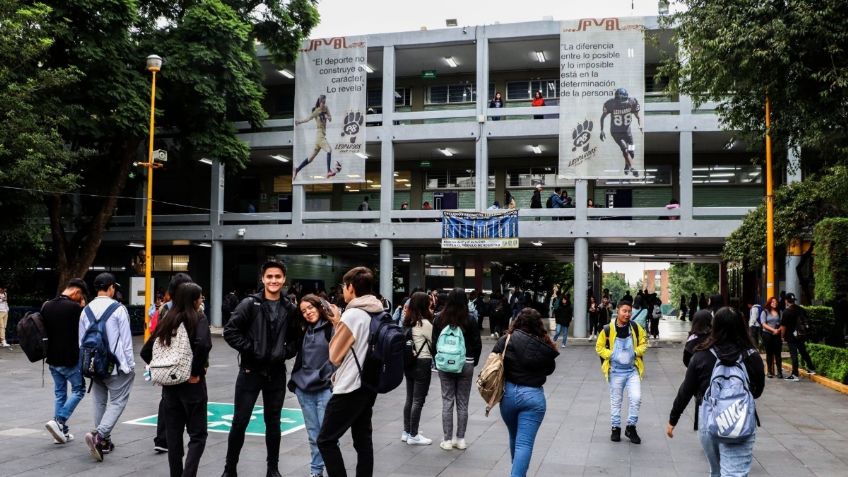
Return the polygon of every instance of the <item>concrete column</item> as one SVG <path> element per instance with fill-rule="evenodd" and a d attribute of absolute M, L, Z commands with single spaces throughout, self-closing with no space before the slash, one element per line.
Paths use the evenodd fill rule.
<path fill-rule="evenodd" d="M 802 291 L 797 273 L 797 268 L 800 264 L 804 249 L 804 243 L 799 239 L 792 239 L 786 251 L 785 264 L 785 291 L 788 293 L 793 293 L 800 299 Z"/>
<path fill-rule="evenodd" d="M 216 240 L 212 240 L 210 267 L 210 281 L 209 298 L 207 310 L 212 326 L 218 327 L 222 327 L 222 313 L 221 306 L 223 298 L 223 242 Z"/>
<path fill-rule="evenodd" d="M 489 81 L 489 61 L 488 40 L 485 33 L 485 27 L 477 29 L 476 56 L 476 113 L 478 117 L 479 131 L 479 137 L 476 144 L 475 159 L 475 210 L 484 210 L 488 207 L 487 200 L 488 176 L 488 129 L 486 121 L 489 99 L 488 85 Z"/>
<path fill-rule="evenodd" d="M 392 285 L 393 271 L 393 244 L 391 239 L 381 239 L 380 244 L 380 258 L 379 291 L 382 295 L 392 301 L 393 293 Z"/>
<path fill-rule="evenodd" d="M 574 317 L 572 325 L 573 329 L 573 336 L 576 338 L 583 338 L 587 337 L 587 307 L 589 250 L 588 245 L 588 239 L 584 238 L 576 238 L 574 244 L 574 291 L 573 295 Z"/>
<path fill-rule="evenodd" d="M 410 275 L 409 280 L 409 288 L 410 292 L 416 288 L 425 289 L 425 256 L 421 254 L 412 254 L 410 254 L 409 271 Z"/>
<path fill-rule="evenodd" d="M 145 228 L 146 198 L 146 181 L 139 183 L 136 194 L 140 199 L 135 202 L 134 221 L 136 228 Z M 78 193 L 75 193 L 73 201 L 74 211 L 74 216 L 80 216 L 81 212 L 79 200 Z"/>
<path fill-rule="evenodd" d="M 453 286 L 456 288 L 464 288 L 465 268 L 465 260 L 461 258 L 457 258 L 454 264 L 454 275 Z"/>
<path fill-rule="evenodd" d="M 395 80 L 395 51 L 393 46 L 384 46 L 383 51 L 382 111 L 383 136 L 381 138 L 381 158 L 380 220 L 380 224 L 391 224 L 391 214 L 393 207 L 394 185 L 394 174 L 393 123 Z M 391 294 L 386 297 L 391 299 Z"/>
<path fill-rule="evenodd" d="M 495 195 L 494 200 L 500 202 L 502 208 L 506 208 L 508 204 L 503 204 L 504 197 L 506 188 L 506 173 L 505 169 L 496 169 L 495 172 Z M 487 207 L 492 204 L 487 204 Z"/>
<path fill-rule="evenodd" d="M 588 188 L 587 180 L 583 179 L 577 179 L 575 182 L 575 199 L 576 203 L 575 206 L 576 220 L 587 220 L 587 210 Z"/>
<path fill-rule="evenodd" d="M 424 188 L 424 171 L 413 169 L 412 168 L 410 182 L 411 180 L 409 208 L 412 210 L 420 210 L 422 205 L 422 199 Z"/>
<path fill-rule="evenodd" d="M 292 225 L 299 227 L 303 225 L 303 214 L 305 206 L 305 193 L 303 185 L 292 185 Z"/>
<path fill-rule="evenodd" d="M 210 176 L 211 177 L 210 188 L 209 224 L 214 227 L 221 225 L 221 216 L 224 210 L 225 174 L 225 166 L 217 159 L 213 159 Z"/>
<path fill-rule="evenodd" d="M 487 196 L 488 188 L 488 140 L 486 134 L 487 125 L 483 124 L 480 127 L 482 136 L 477 140 L 475 156 L 475 209 L 479 211 L 487 209 L 489 205 Z"/>
<path fill-rule="evenodd" d="M 693 186 L 692 182 L 693 168 L 693 133 L 690 131 L 684 131 L 680 133 L 679 172 L 679 194 L 681 220 L 691 220 L 693 217 Z"/>

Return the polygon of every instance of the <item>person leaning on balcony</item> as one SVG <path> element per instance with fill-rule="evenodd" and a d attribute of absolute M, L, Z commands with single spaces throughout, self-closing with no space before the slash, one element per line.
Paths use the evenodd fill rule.
<path fill-rule="evenodd" d="M 531 103 L 532 107 L 540 107 L 545 106 L 545 101 L 543 96 L 541 90 L 535 92 L 534 97 Z M 534 115 L 534 119 L 543 119 L 544 115 Z"/>
<path fill-rule="evenodd" d="M 498 91 L 496 91 L 494 96 L 489 104 L 489 108 L 499 109 L 504 107 L 504 104 L 501 93 Z M 492 115 L 492 120 L 495 121 L 501 120 L 500 112 Z"/>

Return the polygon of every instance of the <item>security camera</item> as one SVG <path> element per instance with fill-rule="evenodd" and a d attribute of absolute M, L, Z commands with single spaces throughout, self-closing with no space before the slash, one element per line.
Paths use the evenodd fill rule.
<path fill-rule="evenodd" d="M 246 232 L 246 229 L 244 228 L 239 228 L 237 231 L 237 235 L 240 237 L 244 237 Z"/>

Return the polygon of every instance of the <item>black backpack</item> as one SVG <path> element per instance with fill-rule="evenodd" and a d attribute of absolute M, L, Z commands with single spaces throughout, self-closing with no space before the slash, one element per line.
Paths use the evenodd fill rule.
<path fill-rule="evenodd" d="M 545 204 L 546 208 L 553 208 L 553 203 L 552 199 L 553 195 L 549 196 Z"/>
<path fill-rule="evenodd" d="M 355 350 L 351 348 L 356 363 L 359 370 L 362 386 L 381 394 L 390 392 L 399 386 L 404 377 L 404 367 L 405 335 L 401 327 L 395 324 L 389 313 L 385 311 L 371 315 L 370 331 L 367 352 L 361 364 L 356 354 Z"/>
<path fill-rule="evenodd" d="M 44 319 L 40 311 L 28 312 L 18 323 L 16 329 L 20 347 L 24 352 L 30 362 L 34 362 L 45 359 L 47 355 L 47 351 L 48 341 Z"/>
<path fill-rule="evenodd" d="M 432 350 L 430 344 L 427 340 L 416 350 L 414 346 L 414 340 L 412 334 L 412 327 L 404 327 L 404 354 L 403 358 L 404 364 L 404 369 L 408 370 L 416 365 L 416 361 L 423 349 L 425 345 Z"/>

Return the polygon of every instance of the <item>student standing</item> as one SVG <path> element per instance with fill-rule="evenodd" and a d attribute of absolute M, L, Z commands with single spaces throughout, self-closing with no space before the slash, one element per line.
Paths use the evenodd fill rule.
<path fill-rule="evenodd" d="M 224 338 L 230 346 L 239 352 L 239 373 L 235 383 L 234 416 L 228 439 L 225 468 L 222 477 L 235 476 L 247 426 L 252 416 L 254 406 L 261 392 L 263 397 L 266 447 L 267 453 L 267 477 L 279 477 L 278 463 L 281 434 L 280 419 L 286 388 L 286 373 L 285 360 L 295 355 L 298 338 L 293 314 L 295 310 L 294 306 L 281 292 L 286 279 L 286 268 L 281 262 L 269 261 L 261 267 L 261 278 L 264 289 L 259 293 L 246 297 L 236 308 L 224 329 Z"/>
<path fill-rule="evenodd" d="M 807 367 L 807 373 L 811 375 L 816 375 L 815 367 L 809 354 L 806 348 L 807 333 L 806 318 L 806 312 L 796 304 L 796 298 L 794 293 L 786 293 L 784 297 L 785 307 L 780 324 L 780 334 L 787 343 L 789 348 L 792 365 L 792 374 L 784 379 L 788 381 L 799 381 L 798 375 L 799 371 L 799 354 L 804 361 Z"/>
<path fill-rule="evenodd" d="M 643 357 L 648 347 L 648 343 L 645 330 L 631 319 L 632 308 L 630 303 L 622 299 L 619 303 L 615 322 L 604 327 L 596 342 L 596 351 L 603 361 L 601 368 L 609 383 L 611 416 L 611 441 L 616 442 L 620 441 L 621 427 L 621 406 L 624 389 L 627 388 L 629 401 L 627 424 L 625 434 L 634 445 L 642 442 L 637 433 L 636 428 L 641 400 L 641 381 L 644 371 Z"/>
<path fill-rule="evenodd" d="M 556 343 L 551 339 L 539 313 L 531 308 L 524 308 L 513 322 L 507 335 L 499 339 L 491 352 L 500 353 L 505 349 L 504 366 L 505 388 L 500 404 L 501 416 L 508 429 L 510 450 L 512 461 L 511 477 L 523 477 L 527 474 L 537 432 L 540 427 L 546 411 L 546 402 L 543 387 L 547 377 L 555 371 L 555 359 L 559 354 L 556 350 Z"/>
<path fill-rule="evenodd" d="M 190 378 L 184 383 L 162 387 L 162 400 L 167 418 L 166 427 L 166 435 L 168 446 L 168 457 L 171 477 L 193 477 L 197 475 L 200 460 L 205 448 L 207 437 L 207 407 L 208 397 L 205 377 L 209 355 L 212 345 L 208 319 L 199 311 L 202 300 L 202 288 L 194 283 L 184 283 L 176 290 L 171 309 L 159 322 L 154 334 L 145 344 L 140 353 L 143 360 L 148 363 L 152 362 L 154 343 L 158 340 L 161 346 L 170 346 L 180 327 L 184 327 L 188 336 L 192 354 Z M 188 451 L 184 463 L 183 434 L 184 429 L 189 435 Z"/>
<path fill-rule="evenodd" d="M 776 369 L 777 378 L 783 379 L 781 357 L 783 341 L 780 334 L 781 314 L 778 305 L 778 301 L 776 297 L 770 297 L 766 303 L 762 323 L 762 332 L 761 337 L 766 353 L 766 361 L 768 373 L 768 378 L 774 378 Z"/>
<path fill-rule="evenodd" d="M 327 405 L 332 395 L 331 388 L 331 378 L 335 368 L 329 360 L 329 343 L 332 336 L 333 326 L 331 318 L 339 314 L 338 308 L 324 301 L 314 294 L 307 294 L 301 299 L 299 307 L 303 320 L 301 324 L 302 336 L 288 386 L 290 391 L 295 393 L 302 410 L 311 452 L 310 477 L 323 476 L 324 462 L 317 445 L 317 439 L 324 417 Z"/>
<path fill-rule="evenodd" d="M 9 310 L 7 289 L 0 286 L 0 347 L 10 347 L 6 341 L 6 330 Z"/>
<path fill-rule="evenodd" d="M 438 364 L 439 354 L 439 338 L 443 330 L 460 331 L 465 345 L 465 361 L 461 370 L 457 373 L 439 370 L 442 396 L 442 424 L 444 440 L 439 445 L 444 450 L 465 449 L 467 445 L 464 438 L 468 419 L 468 405 L 473 377 L 473 371 L 479 360 L 482 348 L 482 343 L 477 325 L 469 315 L 465 291 L 461 288 L 455 288 L 449 293 L 445 308 L 435 320 L 432 337 L 434 355 Z M 454 438 L 453 415 L 454 404 L 456 408 L 456 433 Z"/>
<path fill-rule="evenodd" d="M 719 359 L 728 367 L 742 358 L 747 376 L 751 395 L 756 399 L 762 394 L 765 383 L 762 360 L 749 337 L 745 321 L 733 308 L 725 307 L 718 310 L 713 318 L 710 336 L 697 350 L 687 370 L 685 378 L 679 389 L 673 404 L 666 430 L 668 437 L 673 438 L 673 431 L 692 396 L 703 397 L 709 387 L 714 367 Z M 701 423 L 699 430 L 700 442 L 709 463 L 711 477 L 728 476 L 747 476 L 751 466 L 755 434 L 741 441 L 732 443 L 718 441 L 709 434 L 707 423 Z"/>
<path fill-rule="evenodd" d="M 561 347 L 565 349 L 570 325 L 573 318 L 573 306 L 570 301 L 570 296 L 567 292 L 561 298 L 558 306 L 554 313 L 556 326 L 555 333 L 553 339 L 554 343 L 562 334 L 562 342 Z"/>
<path fill-rule="evenodd" d="M 405 370 L 406 388 L 406 399 L 403 411 L 404 428 L 401 440 L 410 445 L 430 445 L 433 441 L 419 433 L 419 424 L 422 410 L 431 383 L 432 351 L 433 346 L 432 339 L 433 327 L 430 306 L 430 299 L 424 292 L 415 292 L 410 299 L 408 311 L 403 322 L 404 329 L 411 329 L 413 349 L 415 360 L 413 364 Z"/>
<path fill-rule="evenodd" d="M 356 267 L 347 272 L 342 278 L 344 299 L 347 305 L 340 318 L 331 317 L 334 323 L 334 333 L 329 346 L 329 360 L 337 369 L 333 376 L 333 394 L 328 403 L 317 442 L 329 477 L 347 477 L 344 460 L 338 444 L 340 438 L 350 429 L 354 447 L 357 454 L 356 477 L 372 477 L 374 463 L 371 419 L 376 393 L 363 384 L 361 366 L 367 354 L 372 316 L 383 312 L 383 305 L 373 294 L 374 273 L 366 267 Z"/>

